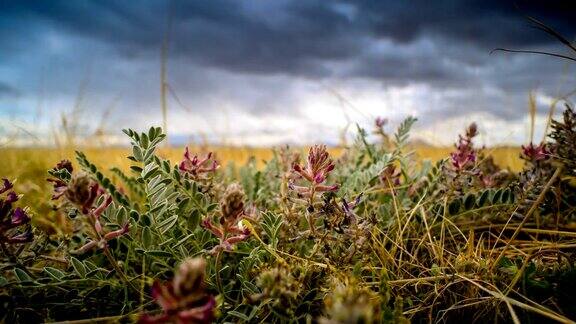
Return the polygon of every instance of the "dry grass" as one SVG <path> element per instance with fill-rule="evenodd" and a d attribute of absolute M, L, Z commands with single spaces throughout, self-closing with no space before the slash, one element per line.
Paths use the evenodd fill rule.
<path fill-rule="evenodd" d="M 16 179 L 21 182 L 38 180 L 43 181 L 46 176 L 46 172 L 62 159 L 74 160 L 74 149 L 26 148 L 0 148 L 0 155 L 2 159 L 1 176 Z M 238 164 L 243 164 L 253 156 L 260 167 L 273 156 L 272 148 L 232 147 L 195 147 L 190 150 L 196 152 L 203 152 L 212 151 L 216 153 L 216 158 L 224 164 L 231 162 Z M 126 158 L 130 153 L 127 148 L 87 148 L 83 150 L 91 161 L 104 169 L 108 166 L 113 165 L 125 170 L 129 169 L 129 162 Z M 499 166 L 516 171 L 521 170 L 523 163 L 519 158 L 519 147 L 499 147 L 485 150 Z M 416 147 L 414 150 L 418 159 L 428 159 L 435 161 L 446 158 L 453 149 L 452 147 Z M 175 163 L 180 160 L 184 149 L 178 147 L 160 149 L 159 155 Z M 332 155 L 337 156 L 343 151 L 339 148 L 333 148 L 329 150 Z"/>
<path fill-rule="evenodd" d="M 23 202 L 32 208 L 38 216 L 35 220 L 40 224 L 44 222 L 50 222 L 55 216 L 48 199 L 51 193 L 50 185 L 45 181 L 47 177 L 47 171 L 62 159 L 69 159 L 74 161 L 74 148 L 0 148 L 0 155 L 2 159 L 2 167 L 0 171 L 0 177 L 6 177 L 10 179 L 16 179 L 19 192 L 23 194 Z M 233 162 L 237 165 L 243 165 L 253 156 L 256 160 L 257 164 L 260 168 L 273 156 L 272 148 L 232 147 L 191 147 L 192 152 L 203 152 L 212 151 L 216 153 L 216 158 L 224 164 Z M 130 153 L 129 148 L 82 148 L 88 158 L 103 170 L 108 170 L 112 165 L 128 172 L 130 164 L 126 158 Z M 519 158 L 519 149 L 511 146 L 485 150 L 492 156 L 498 165 L 517 171 L 522 168 L 522 162 Z M 428 159 L 435 161 L 446 158 L 453 147 L 426 147 L 422 146 L 414 148 L 418 160 Z M 159 155 L 176 163 L 181 160 L 184 149 L 180 147 L 159 149 Z M 339 156 L 343 150 L 339 148 L 331 148 L 330 153 L 334 156 Z"/>

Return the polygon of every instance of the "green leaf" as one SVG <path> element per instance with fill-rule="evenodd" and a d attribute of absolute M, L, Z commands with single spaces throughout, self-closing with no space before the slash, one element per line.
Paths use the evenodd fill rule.
<path fill-rule="evenodd" d="M 461 203 L 460 199 L 454 199 L 448 206 L 448 211 L 450 215 L 455 215 L 460 211 Z"/>
<path fill-rule="evenodd" d="M 149 227 L 144 227 L 142 231 L 142 244 L 145 249 L 148 249 L 152 244 L 152 235 L 151 231 Z"/>
<path fill-rule="evenodd" d="M 54 279 L 58 281 L 62 281 L 60 280 L 65 277 L 65 274 L 61 271 L 55 268 L 51 267 L 46 267 L 45 266 L 44 271 Z"/>
<path fill-rule="evenodd" d="M 19 282 L 29 282 L 34 280 L 26 273 L 26 272 L 21 269 L 15 267 L 14 272 Z"/>
<path fill-rule="evenodd" d="M 482 192 L 482 193 L 478 199 L 477 204 L 479 207 L 483 207 L 487 203 L 490 193 L 489 189 Z"/>
<path fill-rule="evenodd" d="M 87 271 L 86 268 L 82 262 L 77 259 L 73 257 L 70 258 L 73 267 L 75 271 L 81 278 L 85 278 L 86 276 Z"/>
<path fill-rule="evenodd" d="M 211 204 L 206 207 L 206 213 L 210 213 L 211 212 L 217 208 L 219 204 L 215 203 Z"/>
<path fill-rule="evenodd" d="M 131 218 L 135 221 L 137 222 L 140 218 L 140 217 L 139 213 L 135 210 L 131 210 L 129 214 L 130 218 Z"/>
<path fill-rule="evenodd" d="M 134 158 L 138 161 L 142 161 L 143 160 L 143 156 L 142 151 L 139 146 L 133 146 L 132 149 Z"/>
<path fill-rule="evenodd" d="M 189 224 L 189 229 L 193 231 L 194 230 L 197 228 L 200 223 L 201 214 L 199 209 L 193 209 L 191 213 L 188 224 Z"/>
<path fill-rule="evenodd" d="M 464 199 L 464 206 L 465 210 L 471 210 L 475 205 L 476 199 L 475 195 L 471 193 L 471 194 L 466 195 L 466 196 Z"/>
<path fill-rule="evenodd" d="M 151 127 L 148 132 L 148 136 L 150 140 L 154 140 L 156 136 L 157 132 L 156 134 L 156 129 L 153 127 Z"/>
<path fill-rule="evenodd" d="M 116 221 L 118 225 L 123 225 L 127 223 L 127 213 L 125 208 L 124 207 L 120 207 L 117 211 L 116 216 Z"/>
<path fill-rule="evenodd" d="M 173 216 L 168 218 L 163 221 L 158 225 L 158 229 L 160 230 L 161 234 L 164 234 L 169 230 L 177 223 L 178 219 L 178 215 L 173 215 Z"/>
<path fill-rule="evenodd" d="M 238 318 L 246 322 L 249 322 L 250 320 L 250 318 L 246 315 L 242 313 L 232 310 L 233 311 L 228 311 L 227 314 Z"/>
<path fill-rule="evenodd" d="M 172 248 L 176 248 L 184 243 L 192 237 L 194 236 L 194 233 L 190 233 L 192 234 L 189 234 L 185 237 L 178 241 L 175 245 L 171 246 Z"/>
<path fill-rule="evenodd" d="M 493 197 L 492 198 L 492 203 L 493 205 L 497 204 L 501 202 L 502 195 L 504 190 L 500 189 L 495 192 Z"/>
<path fill-rule="evenodd" d="M 151 221 L 150 216 L 151 215 L 146 214 L 142 215 L 140 219 L 140 223 L 144 226 L 149 226 L 151 225 Z"/>
<path fill-rule="evenodd" d="M 140 142 L 142 147 L 142 148 L 147 149 L 149 144 L 149 140 L 147 134 L 143 133 L 142 133 Z"/>

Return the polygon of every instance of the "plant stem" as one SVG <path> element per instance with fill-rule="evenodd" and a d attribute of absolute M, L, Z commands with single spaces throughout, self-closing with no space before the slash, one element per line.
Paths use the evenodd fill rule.
<path fill-rule="evenodd" d="M 136 287 L 134 285 L 127 277 L 120 267 L 118 265 L 115 259 L 110 252 L 107 246 L 105 246 L 103 250 L 109 261 L 111 263 L 115 270 L 123 281 L 131 287 L 134 291 L 139 292 L 139 289 Z"/>
<path fill-rule="evenodd" d="M 506 244 L 498 256 L 494 261 L 490 269 L 492 271 L 499 262 L 508 248 L 516 238 L 521 231 L 528 220 L 533 213 L 541 203 L 544 199 L 546 193 L 561 173 L 564 167 L 560 166 L 556 170 L 544 187 L 537 198 L 534 202 L 531 207 L 526 214 L 524 218 Z M 501 231 L 504 232 L 505 228 Z"/>

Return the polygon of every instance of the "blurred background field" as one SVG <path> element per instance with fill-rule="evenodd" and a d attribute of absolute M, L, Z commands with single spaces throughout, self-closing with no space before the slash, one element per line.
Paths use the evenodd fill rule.
<path fill-rule="evenodd" d="M 1 176 L 16 180 L 17 191 L 23 194 L 22 200 L 24 204 L 30 206 L 36 215 L 35 221 L 49 228 L 56 215 L 52 210 L 50 198 L 52 191 L 51 185 L 46 180 L 48 175 L 47 171 L 62 159 L 69 159 L 75 163 L 75 153 L 73 148 L 15 148 L 5 147 L 0 149 Z M 197 146 L 190 148 L 191 152 L 200 153 L 214 152 L 217 158 L 224 166 L 232 162 L 236 165 L 244 165 L 252 156 L 260 168 L 273 156 L 273 148 L 265 147 L 260 148 L 250 147 L 217 147 Z M 89 159 L 103 170 L 108 170 L 113 167 L 117 167 L 124 171 L 129 172 L 130 161 L 126 158 L 130 153 L 129 149 L 121 147 L 111 148 L 80 148 L 86 154 Z M 485 150 L 499 166 L 516 171 L 522 169 L 522 162 L 519 158 L 519 147 L 496 147 Z M 433 161 L 448 157 L 453 147 L 416 146 L 412 148 L 419 160 L 429 159 Z M 180 161 L 184 151 L 184 147 L 161 148 L 160 155 L 168 159 L 174 164 Z M 335 156 L 340 156 L 345 149 L 340 147 L 331 147 L 329 152 Z M 118 180 L 113 173 L 107 173 L 114 180 Z"/>
<path fill-rule="evenodd" d="M 0 148 L 0 154 L 2 162 L 2 176 L 18 180 L 21 185 L 25 183 L 31 185 L 42 186 L 47 174 L 46 172 L 62 159 L 68 159 L 74 162 L 74 149 L 68 148 L 64 149 L 46 148 Z M 204 154 L 208 152 L 214 152 L 218 161 L 225 165 L 231 162 L 241 165 L 253 157 L 259 166 L 263 166 L 273 155 L 273 148 L 235 147 L 190 147 L 191 152 Z M 83 148 L 82 150 L 93 163 L 105 170 L 110 166 L 116 166 L 125 171 L 129 170 L 130 162 L 126 157 L 131 153 L 125 148 Z M 520 148 L 512 147 L 496 147 L 485 150 L 499 166 L 516 171 L 521 170 L 522 162 L 519 157 Z M 420 160 L 428 159 L 434 162 L 449 156 L 453 148 L 449 147 L 428 147 L 421 146 L 412 148 Z M 181 160 L 184 151 L 184 147 L 173 147 L 160 149 L 160 155 L 176 163 Z M 332 155 L 339 156 L 346 149 L 338 147 L 329 148 Z"/>

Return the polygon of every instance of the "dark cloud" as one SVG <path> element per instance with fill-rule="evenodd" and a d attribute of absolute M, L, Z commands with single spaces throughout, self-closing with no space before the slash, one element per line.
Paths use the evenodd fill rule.
<path fill-rule="evenodd" d="M 402 1 L 391 1 L 362 0 L 358 1 L 350 1 L 350 4 L 357 4 L 359 9 L 358 16 L 366 27 L 378 36 L 389 37 L 401 42 L 407 42 L 423 35 L 437 34 L 450 39 L 462 41 L 470 45 L 480 45 L 490 47 L 534 45 L 551 41 L 550 37 L 542 33 L 535 33 L 528 28 L 528 16 L 540 19 L 568 36 L 575 36 L 576 28 L 573 23 L 576 19 L 576 7 L 571 1 L 555 0 L 548 1 L 536 0 L 437 0 L 432 3 L 426 0 Z"/>
<path fill-rule="evenodd" d="M 110 44 L 126 56 L 157 55 L 170 18 L 170 43 L 172 55 L 181 56 L 195 62 L 244 73 L 282 73 L 316 78 L 330 76 L 332 71 L 324 66 L 324 62 L 354 59 L 369 47 L 371 38 L 384 38 L 401 43 L 412 42 L 423 37 L 435 37 L 457 42 L 487 52 L 492 48 L 506 46 L 533 46 L 554 42 L 548 35 L 531 29 L 523 15 L 534 13 L 570 36 L 574 35 L 576 10 L 569 10 L 568 1 L 502 0 L 435 1 L 432 5 L 428 0 L 404 1 L 282 1 L 275 5 L 231 0 L 196 1 L 174 1 L 172 6 L 162 2 L 150 1 L 136 5 L 126 1 L 7 1 L 0 15 L 0 26 L 8 24 L 7 16 L 13 24 L 26 24 L 28 19 L 43 19 L 72 33 L 99 39 Z M 439 71 L 418 72 L 423 79 L 442 79 L 446 73 Z M 469 58 L 451 54 L 465 61 Z M 387 58 L 393 61 L 399 58 Z"/>
<path fill-rule="evenodd" d="M 560 75 L 568 75 L 563 79 L 566 84 L 576 84 L 575 74 L 565 73 L 566 63 L 547 57 L 489 52 L 498 47 L 563 51 L 562 46 L 544 32 L 531 28 L 526 16 L 532 16 L 550 25 L 572 40 L 576 35 L 576 10 L 569 0 L 440 0 L 380 1 L 376 0 L 244 1 L 232 0 L 164 1 L 146 0 L 137 2 L 116 0 L 84 1 L 0 0 L 0 72 L 16 86 L 0 85 L 0 98 L 26 97 L 32 103 L 40 85 L 45 84 L 44 92 L 62 101 L 76 99 L 82 79 L 89 79 L 84 101 L 90 103 L 88 110 L 107 105 L 119 96 L 118 111 L 142 111 L 146 118 L 157 120 L 159 55 L 164 36 L 169 34 L 169 82 L 181 101 L 191 113 L 210 114 L 232 103 L 250 115 L 263 116 L 295 111 L 303 102 L 302 95 L 317 92 L 321 85 L 358 80 L 378 83 L 382 92 L 394 87 L 424 85 L 443 100 L 430 99 L 430 106 L 418 108 L 427 113 L 421 119 L 426 123 L 476 111 L 487 112 L 506 120 L 517 120 L 525 114 L 518 106 L 525 104 L 528 91 L 537 88 L 549 95 L 557 94 Z M 128 113 L 117 113 L 122 122 L 134 120 Z"/>

